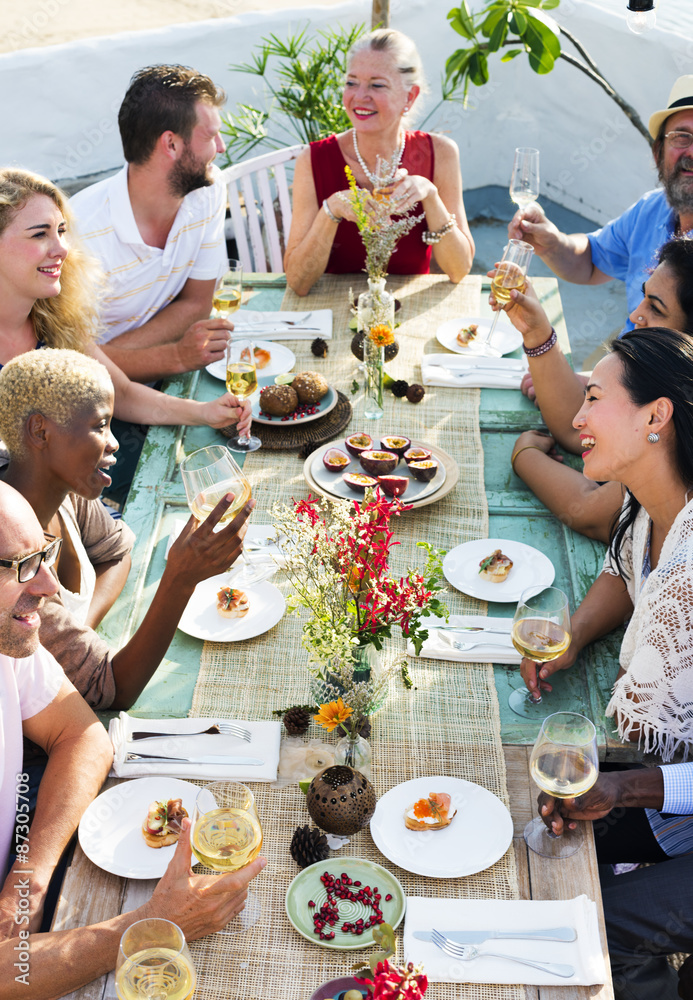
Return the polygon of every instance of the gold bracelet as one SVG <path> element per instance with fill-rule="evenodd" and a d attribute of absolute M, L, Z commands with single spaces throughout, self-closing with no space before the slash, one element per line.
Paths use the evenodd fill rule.
<path fill-rule="evenodd" d="M 517 458 L 523 451 L 531 449 L 539 450 L 540 452 L 544 451 L 539 446 L 533 445 L 526 445 L 514 452 L 511 458 L 511 468 L 514 473 L 515 471 L 514 464 Z"/>

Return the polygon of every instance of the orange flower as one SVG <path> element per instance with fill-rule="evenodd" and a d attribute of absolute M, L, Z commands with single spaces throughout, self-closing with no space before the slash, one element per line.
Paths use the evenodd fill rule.
<path fill-rule="evenodd" d="M 340 696 L 339 699 L 330 703 L 321 705 L 319 713 L 313 717 L 316 723 L 330 732 L 347 719 L 353 714 L 353 709 L 345 704 Z"/>
<path fill-rule="evenodd" d="M 373 342 L 380 346 L 387 346 L 393 343 L 395 339 L 394 332 L 388 324 L 377 324 L 369 329 L 368 336 Z"/>

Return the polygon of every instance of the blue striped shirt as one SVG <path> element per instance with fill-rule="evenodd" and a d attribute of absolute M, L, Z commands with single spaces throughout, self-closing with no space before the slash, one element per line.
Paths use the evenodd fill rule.
<path fill-rule="evenodd" d="M 653 833 L 662 849 L 670 856 L 676 856 L 693 852 L 693 762 L 660 766 L 664 782 L 664 800 L 661 812 L 653 809 L 645 809 Z"/>

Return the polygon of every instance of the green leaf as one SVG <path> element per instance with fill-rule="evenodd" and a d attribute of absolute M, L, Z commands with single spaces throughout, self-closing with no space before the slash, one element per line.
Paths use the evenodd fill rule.
<path fill-rule="evenodd" d="M 489 38 L 488 48 L 490 52 L 496 52 L 504 44 L 508 31 L 508 22 L 506 16 L 503 19 L 499 21 Z"/>
<path fill-rule="evenodd" d="M 542 9 L 546 10 L 550 9 L 554 9 L 559 6 L 561 0 L 543 0 Z"/>
<path fill-rule="evenodd" d="M 528 16 L 528 26 L 522 38 L 529 47 L 529 60 L 531 68 L 539 74 L 549 73 L 553 68 L 556 60 L 560 55 L 560 43 L 551 29 L 539 19 Z"/>
<path fill-rule="evenodd" d="M 501 8 L 496 8 L 485 18 L 480 27 L 482 33 L 485 37 L 489 38 L 497 26 L 499 22 L 505 21 L 507 24 L 507 12 Z"/>
<path fill-rule="evenodd" d="M 523 36 L 527 26 L 527 15 L 516 9 L 510 19 L 509 24 L 509 29 L 521 37 Z"/>
<path fill-rule="evenodd" d="M 469 49 L 459 49 L 449 57 L 446 63 L 446 76 L 448 80 L 452 81 L 455 86 L 465 77 L 468 71 L 469 63 L 476 49 L 472 48 Z"/>
<path fill-rule="evenodd" d="M 470 40 L 475 39 L 475 31 L 473 19 L 468 7 L 466 0 L 463 0 L 459 8 L 453 9 L 449 12 L 447 16 L 450 21 L 453 28 L 457 33 Z"/>
<path fill-rule="evenodd" d="M 469 62 L 468 74 L 472 82 L 477 86 L 485 85 L 489 81 L 488 61 L 484 52 L 480 50 L 473 52 Z"/>
<path fill-rule="evenodd" d="M 508 62 L 515 58 L 518 55 L 522 54 L 526 50 L 522 49 L 512 49 L 503 54 L 501 58 L 501 62 Z"/>

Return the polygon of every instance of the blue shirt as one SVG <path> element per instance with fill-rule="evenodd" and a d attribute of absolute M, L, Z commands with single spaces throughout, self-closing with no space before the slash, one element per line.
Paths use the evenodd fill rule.
<path fill-rule="evenodd" d="M 646 813 L 652 830 L 661 848 L 670 856 L 676 856 L 693 852 L 693 762 L 660 766 L 664 781 L 664 800 L 661 812 L 647 808 Z"/>

